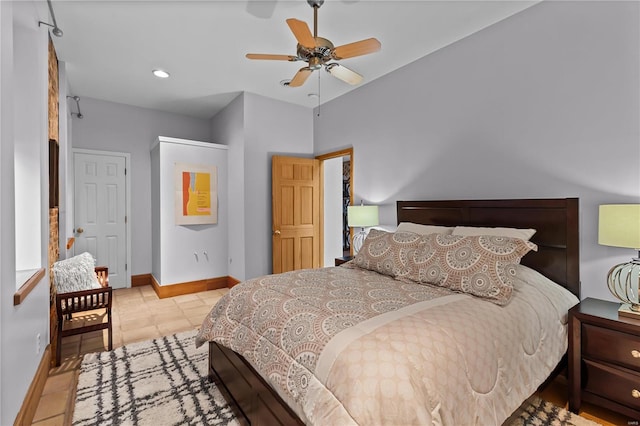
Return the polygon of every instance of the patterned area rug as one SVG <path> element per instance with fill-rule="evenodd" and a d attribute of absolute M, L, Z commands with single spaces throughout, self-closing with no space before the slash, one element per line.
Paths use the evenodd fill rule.
<path fill-rule="evenodd" d="M 208 345 L 195 349 L 195 333 L 191 331 L 148 341 L 130 344 L 111 351 L 85 355 L 82 363 L 78 383 L 73 421 L 73 425 L 140 425 L 164 426 L 169 425 L 237 425 L 234 414 L 214 384 L 208 381 Z"/>
<path fill-rule="evenodd" d="M 78 384 L 73 422 L 76 426 L 120 425 L 153 426 L 176 425 L 237 425 L 234 414 L 214 384 L 208 381 L 208 346 L 194 348 L 195 332 L 187 332 L 143 342 L 130 344 L 111 351 L 86 355 L 82 363 Z M 533 396 L 504 424 L 511 426 L 537 425 L 562 426 L 592 426 L 597 424 Z"/>
<path fill-rule="evenodd" d="M 505 425 L 512 426 L 598 426 L 599 424 L 545 401 L 536 396 L 532 396 L 526 401 L 521 406 L 505 423 Z"/>

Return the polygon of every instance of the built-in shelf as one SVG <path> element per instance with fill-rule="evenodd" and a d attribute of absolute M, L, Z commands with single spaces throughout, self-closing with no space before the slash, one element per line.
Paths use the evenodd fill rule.
<path fill-rule="evenodd" d="M 14 306 L 21 304 L 25 300 L 27 296 L 45 276 L 45 268 L 40 268 L 38 269 L 33 269 L 16 271 L 16 287 L 20 286 L 14 295 Z"/>

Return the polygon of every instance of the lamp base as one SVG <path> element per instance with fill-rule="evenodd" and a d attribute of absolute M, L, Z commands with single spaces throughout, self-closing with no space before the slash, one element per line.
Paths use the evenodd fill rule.
<path fill-rule="evenodd" d="M 632 309 L 630 304 L 626 303 L 622 303 L 618 311 L 618 315 L 639 320 L 640 320 L 640 311 L 636 311 Z"/>
<path fill-rule="evenodd" d="M 360 228 L 362 229 L 356 233 L 354 233 L 352 242 L 353 252 L 354 255 L 357 254 L 360 250 L 367 235 L 367 234 L 364 228 Z"/>
<path fill-rule="evenodd" d="M 623 316 L 631 318 L 640 319 L 640 301 L 639 297 L 640 285 L 640 259 L 634 258 L 629 262 L 618 264 L 611 268 L 607 276 L 607 281 L 608 287 L 612 295 L 622 302 L 622 306 L 619 309 L 619 316 Z"/>

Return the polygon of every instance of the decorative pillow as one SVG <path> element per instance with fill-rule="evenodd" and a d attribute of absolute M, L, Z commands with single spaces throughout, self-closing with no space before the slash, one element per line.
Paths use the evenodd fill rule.
<path fill-rule="evenodd" d="M 510 300 L 513 290 L 513 278 L 516 272 L 516 267 L 522 257 L 531 250 L 537 250 L 537 245 L 521 239 L 498 236 L 464 236 L 433 234 L 421 237 L 422 246 L 413 255 L 407 268 L 410 272 L 405 277 L 414 281 L 432 284 L 481 297 L 499 305 L 504 305 Z"/>
<path fill-rule="evenodd" d="M 361 248 L 354 258 L 355 265 L 361 268 L 371 270 L 386 275 L 394 277 L 403 276 L 409 273 L 408 266 L 408 257 L 412 255 L 422 244 L 420 235 L 412 232 L 398 232 L 392 233 L 376 229 L 371 229 L 368 234 Z"/>
<path fill-rule="evenodd" d="M 58 261 L 53 264 L 54 283 L 58 293 L 65 293 L 86 290 L 102 288 L 96 276 L 95 269 L 95 261 L 93 257 L 90 253 L 86 252 L 79 255 L 63 260 Z"/>
<path fill-rule="evenodd" d="M 486 235 L 495 236 L 500 236 L 521 239 L 527 241 L 536 233 L 536 229 L 523 229 L 499 227 L 491 228 L 493 227 L 478 227 L 456 226 L 452 233 L 453 235 L 474 236 Z"/>
<path fill-rule="evenodd" d="M 434 233 L 451 234 L 455 227 L 438 226 L 434 225 L 425 225 L 408 222 L 401 222 L 398 226 L 396 232 L 412 232 L 421 235 L 425 235 Z"/>

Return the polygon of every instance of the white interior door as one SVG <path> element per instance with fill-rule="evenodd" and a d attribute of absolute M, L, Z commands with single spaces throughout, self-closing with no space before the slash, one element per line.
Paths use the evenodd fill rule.
<path fill-rule="evenodd" d="M 74 219 L 75 255 L 87 251 L 96 258 L 96 264 L 109 267 L 109 282 L 112 288 L 122 288 L 130 286 L 127 269 L 127 236 L 126 155 L 116 154 L 74 152 Z"/>

